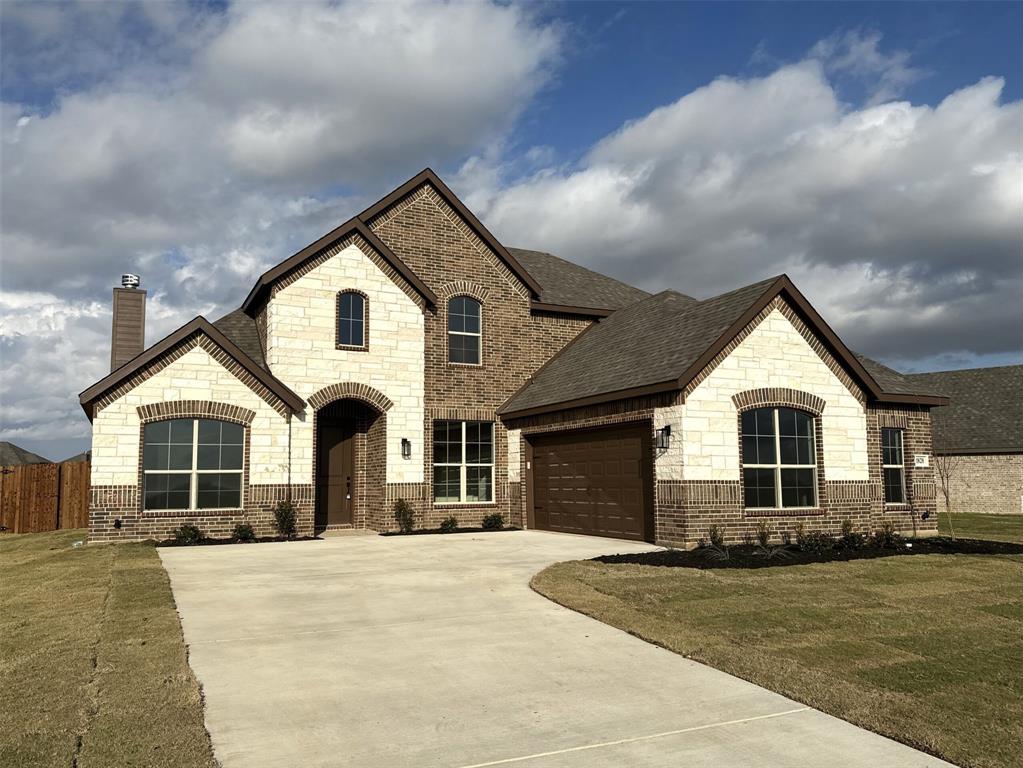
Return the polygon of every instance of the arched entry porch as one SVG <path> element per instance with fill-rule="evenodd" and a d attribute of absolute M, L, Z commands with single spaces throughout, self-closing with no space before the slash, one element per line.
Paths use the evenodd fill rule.
<path fill-rule="evenodd" d="M 314 460 L 315 528 L 317 532 L 334 529 L 365 528 L 383 503 L 386 478 L 386 416 L 383 410 L 363 399 L 344 397 L 321 406 L 315 412 L 314 435 Z"/>

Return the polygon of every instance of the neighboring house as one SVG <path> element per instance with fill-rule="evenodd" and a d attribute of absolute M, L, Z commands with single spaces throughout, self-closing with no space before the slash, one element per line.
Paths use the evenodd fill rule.
<path fill-rule="evenodd" d="M 911 374 L 907 378 L 930 391 L 949 396 L 952 404 L 933 410 L 934 451 L 950 469 L 949 482 L 952 508 L 954 512 L 1016 514 L 1023 513 L 1023 365 Z M 944 496 L 938 492 L 940 511 L 946 511 Z"/>
<path fill-rule="evenodd" d="M 0 466 L 12 466 L 30 464 L 46 464 L 53 463 L 49 460 L 7 441 L 0 441 Z"/>
<path fill-rule="evenodd" d="M 143 352 L 144 290 L 115 288 L 111 374 L 82 392 L 81 404 L 93 423 L 91 541 L 166 536 L 185 521 L 221 537 L 243 520 L 268 534 L 275 504 L 292 499 L 302 534 L 330 528 L 394 529 L 394 501 L 404 498 L 416 509 L 417 526 L 433 527 L 449 515 L 470 526 L 495 512 L 517 526 L 691 546 L 717 524 L 734 541 L 766 522 L 775 532 L 796 527 L 837 531 L 846 517 L 862 530 L 890 521 L 901 529 L 934 530 L 935 483 L 931 464 L 931 408 L 948 400 L 921 392 L 902 375 L 852 354 L 784 275 L 702 301 L 671 290 L 649 294 L 543 252 L 505 248 L 430 170 L 426 170 L 358 215 L 259 277 L 240 308 L 213 323 L 199 316 Z"/>

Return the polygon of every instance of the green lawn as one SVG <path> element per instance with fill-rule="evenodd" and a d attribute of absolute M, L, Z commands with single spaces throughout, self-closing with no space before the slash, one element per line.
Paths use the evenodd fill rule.
<path fill-rule="evenodd" d="M 166 574 L 152 546 L 141 544 L 71 548 L 72 541 L 84 539 L 84 531 L 59 531 L 51 534 L 0 535 L 0 766 L 76 766 L 80 768 L 124 766 L 191 768 L 215 765 L 203 720 L 201 692 L 187 662 L 182 635 Z"/>
<path fill-rule="evenodd" d="M 1023 737 L 1023 556 L 920 555 L 753 570 L 673 568 L 585 561 L 556 564 L 534 577 L 533 587 L 551 599 L 669 649 L 754 682 L 859 725 L 939 755 L 962 766 L 1020 766 Z"/>
<path fill-rule="evenodd" d="M 983 539 L 1023 543 L 1023 515 L 961 514 L 953 514 L 952 523 L 956 537 Z M 941 514 L 939 518 L 939 529 L 942 534 L 949 535 L 949 520 L 947 515 Z"/>

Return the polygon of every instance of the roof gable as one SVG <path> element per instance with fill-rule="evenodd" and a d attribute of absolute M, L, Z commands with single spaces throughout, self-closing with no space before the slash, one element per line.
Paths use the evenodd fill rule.
<path fill-rule="evenodd" d="M 650 293 L 546 252 L 514 248 L 507 249 L 522 264 L 537 281 L 541 287 L 540 298 L 532 303 L 535 309 L 554 311 L 569 309 L 584 315 L 587 310 L 594 311 L 597 316 L 606 316 L 617 310 L 648 297 Z"/>
<path fill-rule="evenodd" d="M 583 333 L 543 367 L 499 409 L 504 416 L 524 416 L 571 406 L 580 406 L 645 394 L 686 389 L 749 324 L 779 296 L 785 300 L 859 387 L 875 401 L 938 404 L 947 402 L 946 398 L 885 391 L 784 274 L 700 302 L 669 290 L 626 307 Z"/>
<path fill-rule="evenodd" d="M 150 366 L 159 363 L 161 359 L 198 337 L 204 336 L 231 361 L 235 363 L 267 392 L 279 399 L 284 406 L 294 412 L 301 411 L 305 405 L 304 400 L 250 357 L 219 329 L 200 315 L 79 394 L 80 404 L 91 422 L 93 418 L 96 405 L 118 388 L 130 383 L 132 379 Z"/>

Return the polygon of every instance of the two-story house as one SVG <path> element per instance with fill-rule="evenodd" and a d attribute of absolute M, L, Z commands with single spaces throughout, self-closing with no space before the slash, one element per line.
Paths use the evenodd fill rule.
<path fill-rule="evenodd" d="M 890 520 L 901 529 L 934 529 L 930 408 L 948 400 L 916 391 L 905 376 L 852 353 L 784 275 L 701 301 L 670 289 L 654 295 L 543 252 L 505 248 L 429 169 L 259 277 L 239 309 L 212 323 L 200 316 L 143 351 L 145 292 L 133 287 L 115 289 L 111 374 L 82 392 L 81 403 L 93 424 L 91 542 L 165 537 L 184 522 L 196 523 L 208 536 L 228 536 L 236 523 L 248 521 L 262 534 L 271 533 L 273 507 L 291 499 L 303 534 L 334 528 L 394 529 L 394 501 L 404 498 L 415 508 L 419 527 L 433 527 L 449 515 L 470 526 L 496 511 L 515 526 L 690 546 L 716 524 L 737 540 L 765 520 L 778 533 L 804 521 L 808 528 L 836 531 L 846 517 L 863 530 Z"/>

